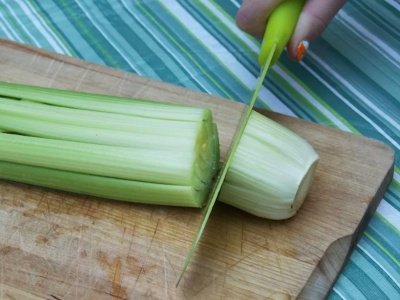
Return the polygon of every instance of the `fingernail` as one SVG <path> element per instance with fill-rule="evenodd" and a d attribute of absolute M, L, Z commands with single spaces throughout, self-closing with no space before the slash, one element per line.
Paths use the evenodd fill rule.
<path fill-rule="evenodd" d="M 301 61 L 304 57 L 306 54 L 307 50 L 309 46 L 309 42 L 307 41 L 301 41 L 296 50 L 296 57 L 298 61 Z"/>

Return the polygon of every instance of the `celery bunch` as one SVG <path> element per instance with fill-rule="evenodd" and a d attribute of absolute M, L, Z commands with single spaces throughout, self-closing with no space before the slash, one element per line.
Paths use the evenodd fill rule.
<path fill-rule="evenodd" d="M 90 195 L 118 200 L 156 204 L 196 207 L 200 207 L 204 205 L 219 164 L 219 146 L 217 129 L 209 109 L 130 99 L 85 93 L 5 83 L 0 83 L 0 178 Z"/>

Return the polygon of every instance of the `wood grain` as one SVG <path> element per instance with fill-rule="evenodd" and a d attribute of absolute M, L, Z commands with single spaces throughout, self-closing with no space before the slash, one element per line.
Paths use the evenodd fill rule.
<path fill-rule="evenodd" d="M 202 218 L 202 210 L 130 204 L 78 195 L 16 183 L 0 181 L 0 297 L 14 299 L 266 299 L 317 299 L 324 298 L 387 188 L 393 173 L 393 151 L 382 143 L 305 121 L 263 110 L 262 113 L 300 134 L 312 144 L 321 158 L 311 190 L 300 212 L 292 219 L 278 222 L 257 218 L 222 203 L 217 203 L 191 264 L 180 286 L 175 287 L 177 278 Z M 243 110 L 243 105 L 116 70 L 7 41 L 0 39 L 0 80 L 19 83 L 116 95 L 210 107 L 220 130 L 222 149 L 225 156 Z"/>

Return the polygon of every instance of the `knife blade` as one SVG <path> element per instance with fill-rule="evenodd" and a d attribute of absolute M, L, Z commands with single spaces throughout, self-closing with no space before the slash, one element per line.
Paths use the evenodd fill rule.
<path fill-rule="evenodd" d="M 261 89 L 268 70 L 279 58 L 291 37 L 296 26 L 299 15 L 306 0 L 286 0 L 277 6 L 270 15 L 266 27 L 262 44 L 260 49 L 259 60 L 261 67 L 259 74 L 256 80 L 255 88 L 251 90 L 247 108 L 243 112 L 240 124 L 228 151 L 228 155 L 222 165 L 218 174 L 208 201 L 203 218 L 198 233 L 185 262 L 184 266 L 181 272 L 176 286 L 178 286 L 188 266 L 201 237 L 214 205 L 216 201 L 235 153 L 250 117 L 259 93 Z"/>

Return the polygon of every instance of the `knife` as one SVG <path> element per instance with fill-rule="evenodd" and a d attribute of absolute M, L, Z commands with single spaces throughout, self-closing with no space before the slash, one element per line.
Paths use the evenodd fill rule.
<path fill-rule="evenodd" d="M 176 286 L 178 286 L 189 264 L 195 250 L 199 242 L 216 200 L 221 189 L 228 170 L 245 129 L 262 86 L 268 70 L 279 58 L 286 46 L 294 31 L 301 11 L 306 0 L 285 0 L 276 7 L 270 15 L 267 22 L 259 55 L 259 62 L 261 66 L 260 72 L 256 81 L 256 86 L 251 92 L 248 103 L 248 107 L 244 111 L 239 128 L 236 132 L 235 136 L 228 152 L 227 157 L 222 165 L 215 182 L 206 207 L 204 216 L 197 236 L 188 255 L 183 268 L 181 272 Z"/>

